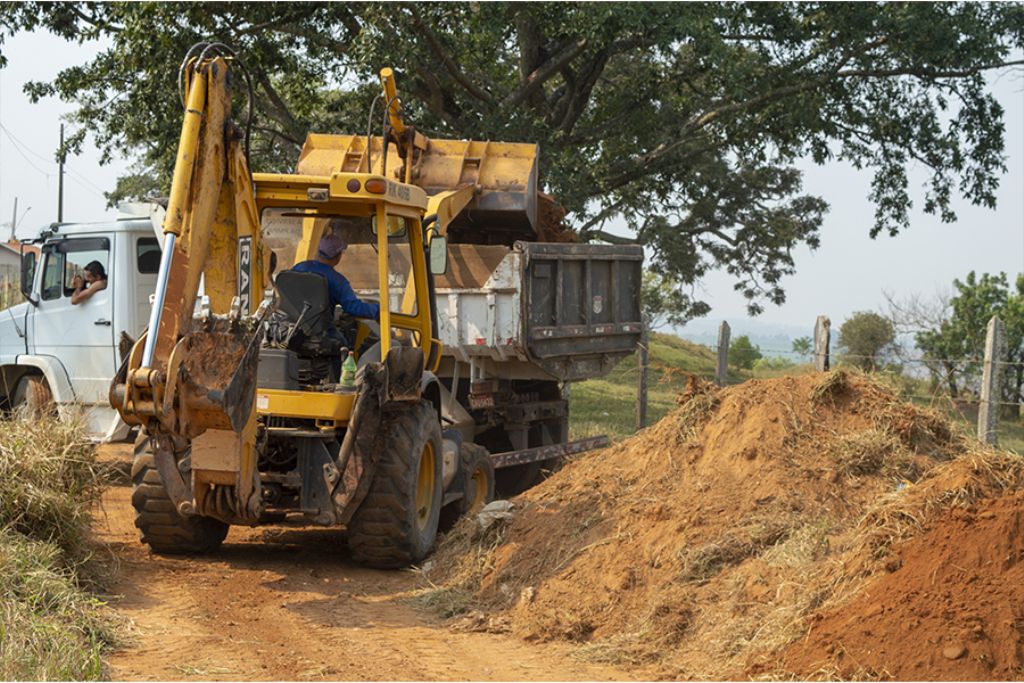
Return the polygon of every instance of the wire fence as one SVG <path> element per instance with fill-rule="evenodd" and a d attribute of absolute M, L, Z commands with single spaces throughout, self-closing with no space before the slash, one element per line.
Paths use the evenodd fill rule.
<path fill-rule="evenodd" d="M 674 368 L 654 353 L 648 366 L 657 373 L 654 384 L 669 383 L 675 387 L 683 377 L 693 374 L 725 386 L 735 385 L 751 379 L 814 371 L 827 367 L 856 367 L 885 377 L 903 399 L 940 410 L 968 424 L 977 422 L 977 433 L 990 443 L 998 439 L 1002 446 L 1024 453 L 1024 360 L 1007 357 L 998 345 L 987 347 L 993 357 L 972 354 L 956 357 L 935 357 L 905 350 L 874 356 L 842 352 L 831 354 L 826 336 L 823 344 L 815 343 L 818 354 L 799 353 L 793 349 L 753 346 L 754 354 L 748 354 L 741 368 L 729 362 L 729 331 L 727 326 L 719 337 L 725 345 L 689 342 L 706 364 L 700 368 Z M 752 363 L 751 355 L 759 356 L 759 363 Z M 986 392 L 985 381 L 992 383 Z M 822 354 L 830 362 L 822 363 Z M 725 369 L 724 375 L 716 366 Z"/>

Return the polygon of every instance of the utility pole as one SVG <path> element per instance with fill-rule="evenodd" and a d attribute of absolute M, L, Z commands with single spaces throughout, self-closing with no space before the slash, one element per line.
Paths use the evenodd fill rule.
<path fill-rule="evenodd" d="M 60 130 L 59 165 L 58 205 L 57 222 L 62 224 L 63 220 L 63 200 L 64 178 L 64 164 L 65 160 L 64 145 L 64 125 L 61 123 Z"/>
<path fill-rule="evenodd" d="M 14 242 L 16 238 L 16 234 L 15 234 L 17 223 L 17 211 L 18 199 L 16 196 L 14 199 L 14 205 L 12 217 L 10 239 L 11 242 Z"/>

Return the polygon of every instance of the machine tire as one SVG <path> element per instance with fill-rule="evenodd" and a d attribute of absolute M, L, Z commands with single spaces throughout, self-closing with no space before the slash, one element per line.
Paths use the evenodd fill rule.
<path fill-rule="evenodd" d="M 429 402 L 422 400 L 410 408 L 382 416 L 382 442 L 378 462 L 368 493 L 348 524 L 348 544 L 354 561 L 376 568 L 401 568 L 421 561 L 428 555 L 436 539 L 443 497 L 442 484 L 442 438 L 437 413 Z"/>
<path fill-rule="evenodd" d="M 131 472 L 132 484 L 132 504 L 136 512 L 134 525 L 141 531 L 141 541 L 149 546 L 155 554 L 195 554 L 212 552 L 221 545 L 227 535 L 229 524 L 207 517 L 184 517 L 179 514 L 167 494 L 153 456 L 151 442 L 147 436 L 140 434 L 135 444 L 135 453 Z"/>
<path fill-rule="evenodd" d="M 51 389 L 46 379 L 38 375 L 25 375 L 18 382 L 13 393 L 11 404 L 12 408 L 25 410 L 30 418 L 54 417 L 57 413 Z"/>
<path fill-rule="evenodd" d="M 495 490 L 495 470 L 488 451 L 478 444 L 463 443 L 460 453 L 460 476 L 462 480 L 463 497 L 459 502 L 461 514 L 465 515 L 478 513 L 486 504 L 494 500 Z"/>

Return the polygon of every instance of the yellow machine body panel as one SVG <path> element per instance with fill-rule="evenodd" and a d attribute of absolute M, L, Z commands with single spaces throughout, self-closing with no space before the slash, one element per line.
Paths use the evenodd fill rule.
<path fill-rule="evenodd" d="M 296 391 L 258 388 L 256 395 L 256 407 L 258 415 L 308 419 L 313 419 L 324 422 L 330 421 L 337 426 L 344 426 L 349 421 L 356 393 L 344 393 L 340 394 L 324 392 Z"/>

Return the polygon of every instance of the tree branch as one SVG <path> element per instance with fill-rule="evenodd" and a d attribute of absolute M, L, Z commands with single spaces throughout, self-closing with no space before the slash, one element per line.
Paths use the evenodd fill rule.
<path fill-rule="evenodd" d="M 304 137 L 307 128 L 299 123 L 271 83 L 267 74 L 263 69 L 256 69 L 257 80 L 262 88 L 265 92 L 271 104 L 271 108 L 276 111 L 278 116 L 274 117 L 277 121 L 285 126 L 293 136 L 298 134 L 298 137 Z"/>
<path fill-rule="evenodd" d="M 448 54 L 433 31 L 421 17 L 414 4 L 409 3 L 404 5 L 409 11 L 417 27 L 423 34 L 431 50 L 442 63 L 450 75 L 472 95 L 479 100 L 487 104 L 493 104 L 493 99 L 491 95 L 474 84 Z"/>
<path fill-rule="evenodd" d="M 587 39 L 581 38 L 566 45 L 546 62 L 531 73 L 521 87 L 506 97 L 500 104 L 500 109 L 508 109 L 517 105 L 526 99 L 585 49 L 588 43 Z"/>
<path fill-rule="evenodd" d="M 872 69 L 855 69 L 837 72 L 837 76 L 843 78 L 860 77 L 887 78 L 897 76 L 913 76 L 926 79 L 943 78 L 960 78 L 979 74 L 983 71 L 1011 66 L 1024 65 L 1024 60 L 1010 61 L 981 65 L 967 69 L 957 70 L 938 70 L 926 68 Z"/>
<path fill-rule="evenodd" d="M 295 139 L 284 132 L 277 129 L 271 128 L 266 126 L 262 126 L 254 124 L 253 127 L 255 130 L 263 132 L 286 142 L 297 147 L 301 148 L 303 142 Z"/>
<path fill-rule="evenodd" d="M 94 15 L 87 15 L 77 8 L 76 3 L 67 3 L 66 7 L 70 9 L 74 15 L 97 29 L 117 33 L 123 32 L 124 28 L 120 26 L 97 19 Z"/>
<path fill-rule="evenodd" d="M 594 87 L 604 70 L 611 56 L 611 50 L 602 50 L 588 66 L 573 88 L 564 113 L 558 125 L 559 130 L 567 134 L 571 132 L 581 116 L 585 112 Z"/>
<path fill-rule="evenodd" d="M 602 230 L 599 230 L 589 233 L 589 239 L 597 239 L 611 244 L 620 245 L 634 245 L 639 243 L 635 238 L 630 238 L 612 234 Z"/>

